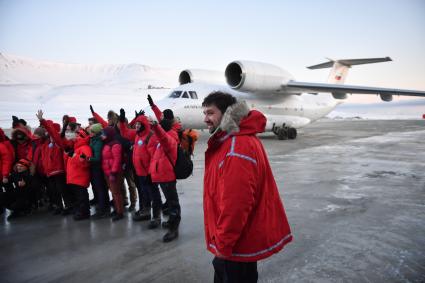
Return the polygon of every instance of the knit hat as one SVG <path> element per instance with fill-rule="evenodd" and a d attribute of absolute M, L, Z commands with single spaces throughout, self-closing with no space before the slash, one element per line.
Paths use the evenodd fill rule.
<path fill-rule="evenodd" d="M 69 123 L 77 123 L 77 119 L 74 117 L 69 117 Z"/>
<path fill-rule="evenodd" d="M 115 139 L 116 131 L 114 127 L 110 126 L 106 127 L 105 127 L 102 132 L 102 136 L 104 136 L 105 137 L 104 142 L 107 143 L 113 142 Z"/>
<path fill-rule="evenodd" d="M 33 133 L 33 135 L 35 135 L 41 138 L 46 137 L 46 130 L 44 128 L 40 127 L 39 127 L 35 129 Z"/>
<path fill-rule="evenodd" d="M 21 159 L 16 163 L 26 167 L 28 170 L 30 166 L 30 164 L 31 164 L 29 160 L 22 158 L 24 159 Z"/>
<path fill-rule="evenodd" d="M 101 124 L 100 123 L 96 123 L 96 124 L 91 125 L 89 129 L 90 132 L 96 135 L 97 134 L 101 132 L 102 130 L 103 129 Z"/>
<path fill-rule="evenodd" d="M 172 120 L 174 119 L 174 115 L 172 110 L 170 109 L 165 109 L 163 112 L 164 119 Z"/>

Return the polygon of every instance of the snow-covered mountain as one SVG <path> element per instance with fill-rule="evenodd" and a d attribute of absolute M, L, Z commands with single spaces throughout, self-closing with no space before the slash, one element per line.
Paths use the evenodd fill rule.
<path fill-rule="evenodd" d="M 157 68 L 139 64 L 103 65 L 71 64 L 42 61 L 0 53 L 0 127 L 7 127 L 11 126 L 11 114 L 24 118 L 34 127 L 37 123 L 35 114 L 38 109 L 43 109 L 47 117 L 59 121 L 64 113 L 76 116 L 84 125 L 90 115 L 89 107 L 91 103 L 97 112 L 104 114 L 110 109 L 118 111 L 122 107 L 128 111 L 142 108 L 147 105 L 146 98 L 148 92 L 157 99 L 164 97 L 173 87 L 177 86 L 178 71 L 169 69 Z"/>

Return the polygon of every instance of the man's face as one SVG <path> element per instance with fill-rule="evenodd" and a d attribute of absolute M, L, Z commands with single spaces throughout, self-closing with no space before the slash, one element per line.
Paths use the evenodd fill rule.
<path fill-rule="evenodd" d="M 222 113 L 213 103 L 212 105 L 206 106 L 203 111 L 204 115 L 205 115 L 204 119 L 204 123 L 206 123 L 210 133 L 213 133 L 217 128 L 220 125 L 223 114 Z"/>

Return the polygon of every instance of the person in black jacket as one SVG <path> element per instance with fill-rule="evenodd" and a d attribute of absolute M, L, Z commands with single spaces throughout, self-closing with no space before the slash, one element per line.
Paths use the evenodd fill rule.
<path fill-rule="evenodd" d="M 19 216 L 24 215 L 30 213 L 31 209 L 31 205 L 30 198 L 31 194 L 30 179 L 30 175 L 29 168 L 31 164 L 29 160 L 25 159 L 20 159 L 15 165 L 13 171 L 10 176 L 9 181 L 6 186 L 5 191 L 0 194 L 0 201 L 3 206 L 11 211 L 11 213 L 7 219 L 10 220 Z"/>

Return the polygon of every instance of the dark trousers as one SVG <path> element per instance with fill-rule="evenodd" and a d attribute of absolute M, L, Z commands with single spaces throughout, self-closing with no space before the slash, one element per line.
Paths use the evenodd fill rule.
<path fill-rule="evenodd" d="M 175 181 L 173 182 L 159 183 L 159 184 L 164 195 L 167 203 L 168 203 L 169 213 L 169 221 L 171 225 L 170 228 L 173 229 L 177 229 L 181 219 L 181 208 L 179 202 L 179 200 L 176 188 L 176 183 Z"/>
<path fill-rule="evenodd" d="M 16 213 L 25 212 L 30 210 L 30 196 L 27 188 L 23 189 L 7 190 L 4 192 L 0 192 L 0 206 L 8 209 Z"/>
<path fill-rule="evenodd" d="M 214 283 L 249 283 L 258 281 L 257 262 L 238 262 L 226 260 L 221 258 L 215 257 L 212 262 L 214 267 Z"/>
<path fill-rule="evenodd" d="M 110 207 L 109 202 L 110 201 L 109 196 L 108 188 L 105 179 L 103 171 L 100 167 L 92 167 L 91 170 L 91 183 L 93 191 L 95 198 L 97 201 L 97 207 L 100 212 L 108 212 L 110 211 Z"/>
<path fill-rule="evenodd" d="M 63 187 L 63 189 L 61 193 L 63 200 L 64 203 L 66 208 L 74 208 L 75 204 L 78 200 L 77 199 L 76 192 L 74 186 L 75 185 L 67 184 Z"/>
<path fill-rule="evenodd" d="M 72 184 L 71 186 L 70 184 L 71 189 L 75 192 L 76 198 L 77 199 L 75 207 L 75 214 L 77 215 L 81 215 L 85 216 L 90 215 L 89 195 L 88 192 L 87 188 L 82 187 L 82 186 Z"/>
<path fill-rule="evenodd" d="M 149 208 L 151 207 L 155 209 L 160 209 L 162 204 L 162 202 L 160 192 L 157 184 L 152 183 L 151 178 L 147 176 L 137 176 L 138 182 L 137 182 L 139 186 L 138 188 L 139 192 L 139 207 L 142 208 Z"/>
<path fill-rule="evenodd" d="M 41 201 L 46 190 L 47 185 L 48 185 L 46 176 L 39 175 L 37 172 L 31 179 L 30 188 L 31 186 L 31 197 L 30 195 L 31 201 L 31 205 L 38 209 L 39 201 Z"/>
<path fill-rule="evenodd" d="M 48 177 L 48 193 L 51 204 L 61 209 L 63 208 L 62 198 L 62 194 L 65 190 L 66 189 L 65 176 L 64 174 L 58 174 Z"/>
<path fill-rule="evenodd" d="M 124 212 L 124 204 L 122 192 L 122 189 L 124 185 L 123 173 L 122 172 L 117 174 L 113 181 L 111 181 L 109 177 L 105 176 L 107 178 L 106 180 L 108 184 L 108 186 L 112 194 L 114 203 L 115 211 L 119 214 L 123 214 Z"/>

